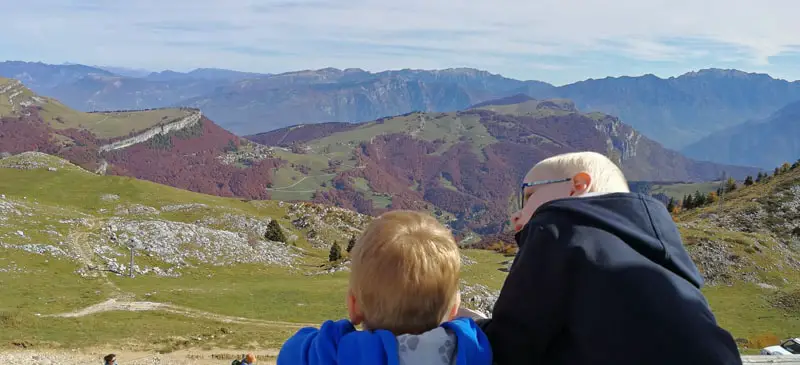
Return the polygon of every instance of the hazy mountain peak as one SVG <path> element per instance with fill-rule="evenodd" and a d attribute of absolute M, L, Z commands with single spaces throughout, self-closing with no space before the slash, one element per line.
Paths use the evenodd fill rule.
<path fill-rule="evenodd" d="M 734 78 L 762 77 L 766 77 L 773 78 L 767 74 L 761 73 L 755 73 L 747 72 L 735 69 L 707 68 L 689 72 L 679 76 L 678 78 L 705 77 Z"/>

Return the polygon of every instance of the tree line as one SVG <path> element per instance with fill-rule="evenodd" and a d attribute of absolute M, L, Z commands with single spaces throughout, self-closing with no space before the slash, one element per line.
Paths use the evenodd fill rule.
<path fill-rule="evenodd" d="M 671 196 L 667 204 L 667 208 L 670 213 L 677 213 L 682 210 L 688 210 L 703 207 L 718 202 L 721 196 L 728 194 L 738 189 L 737 181 L 730 176 L 724 184 L 715 191 L 704 194 L 698 190 L 693 194 L 686 194 L 680 201 Z M 775 168 L 772 175 L 764 172 L 759 172 L 756 177 L 748 175 L 742 183 L 745 187 L 767 182 L 775 177 L 795 169 L 800 168 L 800 158 L 795 163 L 791 164 L 787 162 Z"/>

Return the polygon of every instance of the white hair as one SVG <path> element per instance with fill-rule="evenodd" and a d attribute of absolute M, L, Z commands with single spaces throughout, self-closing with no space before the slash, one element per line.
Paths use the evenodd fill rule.
<path fill-rule="evenodd" d="M 528 177 L 536 171 L 547 172 L 551 178 L 564 177 L 572 177 L 580 172 L 584 172 L 589 174 L 591 178 L 591 182 L 587 192 L 602 192 L 606 193 L 621 192 L 630 192 L 626 178 L 620 168 L 607 157 L 599 153 L 593 152 L 573 152 L 554 156 L 541 161 L 537 164 L 529 171 Z"/>

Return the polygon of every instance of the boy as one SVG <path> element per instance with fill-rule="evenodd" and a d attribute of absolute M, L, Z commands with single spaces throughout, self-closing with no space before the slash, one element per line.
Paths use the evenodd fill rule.
<path fill-rule="evenodd" d="M 489 338 L 496 363 L 500 365 L 515 364 L 649 364 L 742 364 L 737 346 L 729 333 L 718 326 L 700 289 L 704 281 L 683 246 L 678 230 L 662 203 L 646 195 L 632 194 L 620 169 L 602 154 L 590 152 L 559 155 L 542 161 L 530 170 L 524 180 L 521 209 L 512 216 L 519 250 L 493 310 L 491 319 L 477 321 Z"/>
<path fill-rule="evenodd" d="M 463 364 L 490 365 L 492 357 L 487 338 L 470 318 L 455 318 L 460 302 L 459 288 L 460 254 L 452 234 L 432 217 L 422 213 L 407 211 L 393 211 L 384 214 L 372 221 L 351 251 L 351 273 L 346 302 L 350 320 L 326 321 L 320 329 L 304 328 L 299 331 L 284 344 L 277 358 L 277 365 L 367 364 L 371 365 L 392 364 Z M 356 331 L 354 325 L 363 325 L 364 331 Z"/>

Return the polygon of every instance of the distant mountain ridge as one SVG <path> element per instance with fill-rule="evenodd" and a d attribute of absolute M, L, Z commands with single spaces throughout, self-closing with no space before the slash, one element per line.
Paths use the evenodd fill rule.
<path fill-rule="evenodd" d="M 617 116 L 643 133 L 656 139 L 668 147 L 679 149 L 708 135 L 748 120 L 764 118 L 779 108 L 789 103 L 800 100 L 800 82 L 790 82 L 775 79 L 765 74 L 748 73 L 736 70 L 706 69 L 664 79 L 652 75 L 587 80 L 556 88 L 555 96 L 574 100 L 579 109 L 585 111 L 600 111 Z"/>
<path fill-rule="evenodd" d="M 358 68 L 305 70 L 271 75 L 214 69 L 200 69 L 185 73 L 162 71 L 139 77 L 120 76 L 99 68 L 76 65 L 47 65 L 39 63 L 0 62 L 0 76 L 18 78 L 40 94 L 54 97 L 79 110 L 110 110 L 185 106 L 199 108 L 223 127 L 239 134 L 254 134 L 291 125 L 332 122 L 362 122 L 415 111 L 442 112 L 461 110 L 486 101 L 520 94 L 539 99 L 570 99 L 576 108 L 586 113 L 595 111 L 617 116 L 626 123 L 670 148 L 681 149 L 705 137 L 749 120 L 761 120 L 787 104 L 800 100 L 800 83 L 776 79 L 768 75 L 735 70 L 707 69 L 689 72 L 676 77 L 662 78 L 653 75 L 613 77 L 586 80 L 558 87 L 539 81 L 521 81 L 470 68 L 455 68 L 439 70 L 420 70 L 410 69 L 370 72 Z"/>
<path fill-rule="evenodd" d="M 783 107 L 764 120 L 757 120 L 734 126 L 706 137 L 688 146 L 682 150 L 687 156 L 698 159 L 743 165 L 757 166 L 768 169 L 786 162 L 792 162 L 800 158 L 800 102 L 796 102 Z"/>

